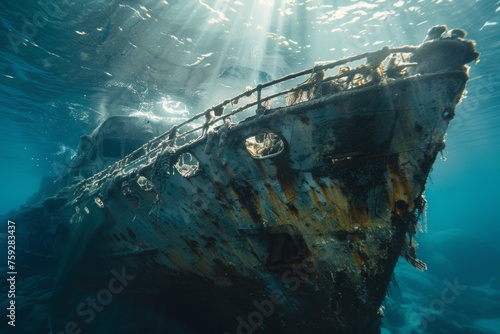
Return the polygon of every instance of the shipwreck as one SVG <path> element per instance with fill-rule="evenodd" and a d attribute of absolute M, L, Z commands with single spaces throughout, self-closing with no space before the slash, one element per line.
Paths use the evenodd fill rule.
<path fill-rule="evenodd" d="M 45 190 L 39 203 L 27 206 L 9 216 L 18 226 L 19 248 L 31 256 L 58 263 L 60 283 L 53 296 L 55 305 L 65 305 L 69 281 L 100 287 L 109 279 L 109 270 L 122 268 L 135 277 L 128 291 L 163 291 L 174 315 L 196 331 L 207 333 L 378 333 L 383 312 L 381 307 L 398 258 L 403 257 L 421 271 L 426 265 L 416 257 L 415 237 L 426 202 L 423 195 L 429 173 L 438 153 L 445 148 L 444 137 L 457 105 L 463 97 L 468 76 L 468 63 L 478 59 L 474 41 L 465 39 L 463 30 L 440 28 L 441 34 L 432 34 L 419 46 L 389 47 L 336 61 L 317 63 L 311 68 L 252 88 L 168 129 L 156 123 L 126 116 L 110 118 L 90 135 L 83 137 L 75 164 Z M 63 326 L 69 318 L 77 318 L 74 308 L 60 307 L 52 319 L 54 327 Z"/>

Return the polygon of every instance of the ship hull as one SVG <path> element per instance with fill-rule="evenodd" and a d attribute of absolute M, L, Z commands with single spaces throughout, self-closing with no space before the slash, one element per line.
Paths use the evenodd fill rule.
<path fill-rule="evenodd" d="M 114 177 L 92 190 L 80 190 L 73 203 L 80 208 L 73 234 L 79 237 L 70 239 L 60 275 L 66 284 L 72 280 L 98 288 L 104 284 L 111 270 L 125 269 L 135 277 L 127 291 L 143 291 L 145 295 L 136 300 L 147 300 L 147 291 L 152 289 L 162 295 L 169 313 L 197 330 L 209 328 L 207 332 L 248 333 L 378 333 L 382 312 L 380 308 L 398 258 L 404 256 L 421 270 L 426 266 L 415 258 L 413 237 L 418 227 L 418 218 L 425 205 L 423 194 L 427 178 L 437 154 L 443 149 L 446 130 L 464 90 L 468 75 L 462 71 L 421 75 L 351 90 L 286 107 L 268 110 L 232 127 L 220 128 L 210 139 L 204 138 L 182 147 L 175 154 L 176 158 L 189 152 L 200 164 L 189 176 L 182 175 L 171 162 L 172 152 L 167 149 L 154 158 L 156 162 Z M 245 144 L 246 139 L 264 133 L 276 134 L 282 142 L 281 150 L 263 158 L 252 157 Z M 93 270 L 82 272 L 77 269 L 91 264 Z M 61 292 L 56 298 L 60 302 L 65 294 Z"/>

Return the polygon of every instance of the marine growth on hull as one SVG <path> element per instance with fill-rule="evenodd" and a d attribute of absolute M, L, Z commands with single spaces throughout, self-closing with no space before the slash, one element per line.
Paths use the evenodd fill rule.
<path fill-rule="evenodd" d="M 444 136 L 464 91 L 468 75 L 468 63 L 478 60 L 474 42 L 466 39 L 464 30 L 435 26 L 420 46 L 389 47 L 336 61 L 316 63 L 312 68 L 251 88 L 172 127 L 160 122 L 139 118 L 120 116 L 108 119 L 91 134 L 83 137 L 74 163 L 52 186 L 43 202 L 37 207 L 28 207 L 18 215 L 32 221 L 34 216 L 50 216 L 41 235 L 26 240 L 26 253 L 60 261 L 59 285 L 54 294 L 56 318 L 65 318 L 64 302 L 70 285 L 77 282 L 89 290 L 102 283 L 104 276 L 116 268 L 130 268 L 130 289 L 136 291 L 160 291 L 178 306 L 172 313 L 178 315 L 193 313 L 206 316 L 218 332 L 244 325 L 234 320 L 254 311 L 256 301 L 269 300 L 276 313 L 250 329 L 263 333 L 302 333 L 306 332 L 379 333 L 380 309 L 397 260 L 401 256 L 422 271 L 426 265 L 417 258 L 415 237 L 420 216 L 425 206 L 424 192 L 427 178 L 437 155 L 444 147 Z M 28 223 L 25 227 L 27 236 L 40 228 Z M 82 272 L 79 268 L 88 263 L 96 263 L 91 271 Z M 69 310 L 69 318 L 79 318 Z"/>

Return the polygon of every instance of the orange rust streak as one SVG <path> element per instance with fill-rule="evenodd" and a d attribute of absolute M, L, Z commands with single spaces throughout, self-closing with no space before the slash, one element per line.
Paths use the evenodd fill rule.
<path fill-rule="evenodd" d="M 415 184 L 412 192 L 412 186 L 408 178 L 411 177 L 402 171 L 394 171 L 392 167 L 389 163 L 388 167 L 390 178 L 390 183 L 393 185 L 387 189 L 392 189 L 392 195 L 389 191 L 388 196 L 389 196 L 388 201 L 389 205 L 393 208 L 395 207 L 395 202 L 398 200 L 404 200 L 408 205 L 407 211 L 412 211 L 414 207 L 414 198 L 420 190 L 419 186 Z M 400 210 L 396 210 L 397 213 L 400 214 Z M 400 161 L 402 160 L 400 157 Z"/>
<path fill-rule="evenodd" d="M 275 203 L 280 204 L 276 207 L 283 208 L 279 213 L 284 218 L 294 225 L 299 226 L 299 218 L 286 207 L 289 204 L 293 205 L 297 208 L 296 201 L 297 193 L 293 185 L 293 180 L 287 178 L 287 181 L 285 182 L 277 180 L 282 190 L 282 193 L 285 195 L 286 203 L 285 203 L 277 196 L 273 187 L 271 186 L 266 186 L 269 196 L 269 200 Z"/>
<path fill-rule="evenodd" d="M 233 213 L 235 210 L 235 205 L 237 205 L 237 204 L 234 203 L 230 206 L 232 207 L 224 208 L 227 214 L 231 217 L 232 221 L 236 222 L 237 223 L 241 223 L 240 219 L 237 218 Z M 253 221 L 251 216 L 247 208 L 243 206 L 238 205 L 240 207 L 243 213 L 247 216 L 248 220 L 249 221 Z M 238 198 L 238 196 L 230 187 L 229 191 L 231 192 L 231 198 Z"/>
<path fill-rule="evenodd" d="M 349 208 L 348 207 L 348 203 L 347 203 L 345 194 L 343 194 L 341 188 L 332 181 L 330 181 L 330 188 L 332 192 L 333 197 L 333 201 L 329 200 L 331 201 L 328 202 L 337 207 L 341 210 L 345 212 L 347 212 Z"/>
<path fill-rule="evenodd" d="M 320 189 L 322 193 L 324 198 L 328 205 L 332 206 L 335 205 L 339 205 L 336 203 L 334 203 L 330 197 L 328 186 L 322 181 L 319 177 L 313 176 L 313 178 L 316 183 Z M 330 187 L 332 187 L 332 185 L 330 182 Z M 334 191 L 337 189 L 331 189 Z M 333 186 L 333 187 L 337 188 L 334 186 Z"/>
<path fill-rule="evenodd" d="M 314 187 L 310 187 L 310 192 L 312 196 L 313 202 L 317 208 L 321 209 L 323 206 L 321 202 L 320 202 L 316 192 L 316 189 Z"/>
<path fill-rule="evenodd" d="M 361 257 L 358 253 L 357 251 L 353 251 L 352 254 L 354 261 L 360 270 L 364 263 L 363 259 Z"/>
<path fill-rule="evenodd" d="M 278 181 L 281 187 L 287 201 L 288 202 L 290 202 L 295 199 L 296 195 L 296 192 L 294 188 L 293 181 L 294 180 L 289 179 L 283 180 L 279 180 L 278 178 Z"/>
<path fill-rule="evenodd" d="M 281 215 L 283 215 L 283 213 L 281 209 L 284 205 L 277 195 L 275 193 L 274 189 L 270 184 L 266 184 L 265 186 L 268 194 L 268 198 L 270 206 L 273 208 L 273 212 L 276 216 L 275 218 L 280 224 L 281 222 Z M 280 210 L 278 212 L 274 211 L 276 210 Z"/>

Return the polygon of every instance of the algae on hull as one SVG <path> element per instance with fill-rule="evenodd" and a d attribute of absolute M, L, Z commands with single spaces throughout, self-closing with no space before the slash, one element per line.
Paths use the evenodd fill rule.
<path fill-rule="evenodd" d="M 169 312 L 180 317 L 185 313 L 206 319 L 216 331 L 236 329 L 240 320 L 256 311 L 255 301 L 273 300 L 273 311 L 253 330 L 268 333 L 339 332 L 348 333 L 379 333 L 380 309 L 397 259 L 402 256 L 421 270 L 426 266 L 416 258 L 414 241 L 419 215 L 425 204 L 423 197 L 426 180 L 436 156 L 444 147 L 443 139 L 448 125 L 462 96 L 468 76 L 466 63 L 478 58 L 473 42 L 454 36 L 430 39 L 419 47 L 387 48 L 334 62 L 317 64 L 313 68 L 261 85 L 211 108 L 150 141 L 122 159 L 68 189 L 59 211 L 76 210 L 69 226 L 71 237 L 66 240 L 66 256 L 61 266 L 60 282 L 64 282 L 54 297 L 56 303 L 63 304 L 69 281 L 92 282 L 96 287 L 110 269 L 122 267 L 133 268 L 136 277 L 129 288 L 136 291 L 163 289 L 168 300 L 177 306 Z M 302 75 L 310 76 L 302 85 L 265 95 L 266 89 Z M 256 115 L 232 124 L 231 117 L 251 107 L 256 107 Z M 76 253 L 85 262 L 95 263 L 92 272 L 79 273 Z M 239 98 L 256 93 L 257 100 L 243 107 L 237 107 Z M 366 63 L 350 70 L 344 65 L 365 58 Z M 337 74 L 326 76 L 327 70 L 343 65 Z M 66 212 L 57 224 L 68 225 Z M 182 130 L 197 120 L 202 121 L 193 128 Z"/>

